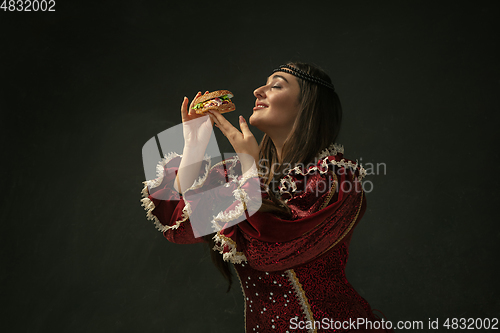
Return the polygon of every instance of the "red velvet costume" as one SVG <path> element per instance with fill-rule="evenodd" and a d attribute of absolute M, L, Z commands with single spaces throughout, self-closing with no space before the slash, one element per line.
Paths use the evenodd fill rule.
<path fill-rule="evenodd" d="M 232 262 L 238 274 L 244 295 L 246 332 L 347 332 L 360 327 L 353 324 L 359 318 L 381 325 L 367 302 L 356 292 L 346 279 L 345 272 L 349 244 L 353 230 L 366 210 L 366 200 L 360 181 L 366 173 L 362 167 L 352 161 L 343 158 L 343 148 L 339 145 L 332 145 L 318 156 L 317 164 L 293 169 L 280 180 L 280 194 L 293 213 L 292 219 L 283 219 L 268 213 L 256 213 L 240 223 L 220 230 L 214 235 L 217 245 L 214 249 L 223 253 L 224 260 Z M 191 243 L 202 242 L 203 238 L 195 238 L 189 220 L 189 215 L 197 204 L 183 197 L 177 201 L 167 199 L 176 197 L 173 182 L 180 159 L 178 155 L 172 153 L 161 162 L 159 177 L 155 180 L 146 182 L 142 201 L 149 217 L 169 241 L 177 243 Z M 241 170 L 236 157 L 217 164 L 210 168 L 208 160 L 203 162 L 202 170 L 206 170 L 205 175 L 192 187 L 192 191 L 202 191 L 207 184 L 217 184 L 222 179 L 233 179 L 222 191 L 221 196 L 233 196 L 236 190 L 246 190 L 250 181 L 234 177 L 234 173 Z M 224 214 L 219 214 L 218 226 L 230 220 L 231 216 L 243 214 L 247 203 L 236 199 Z"/>

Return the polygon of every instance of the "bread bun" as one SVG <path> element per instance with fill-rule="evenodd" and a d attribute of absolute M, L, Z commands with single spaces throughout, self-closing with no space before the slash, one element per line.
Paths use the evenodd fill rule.
<path fill-rule="evenodd" d="M 201 96 L 192 101 L 192 105 L 193 105 L 192 109 L 198 114 L 203 114 L 210 110 L 216 110 L 220 113 L 225 113 L 230 112 L 235 110 L 235 104 L 229 99 L 234 96 L 231 91 L 225 90 L 218 90 Z M 227 95 L 228 99 L 223 101 L 224 103 L 220 105 L 213 105 L 199 108 L 195 108 L 196 105 L 206 102 L 213 99 L 222 97 Z"/>
<path fill-rule="evenodd" d="M 230 112 L 235 110 L 235 104 L 231 102 L 230 103 L 221 105 L 222 106 L 212 106 L 201 109 L 196 111 L 197 114 L 203 114 L 207 112 L 209 110 L 216 110 L 220 113 L 225 113 Z"/>

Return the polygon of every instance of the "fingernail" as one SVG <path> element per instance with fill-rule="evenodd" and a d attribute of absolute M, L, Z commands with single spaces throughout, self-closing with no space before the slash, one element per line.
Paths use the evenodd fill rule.
<path fill-rule="evenodd" d="M 238 117 L 240 118 L 240 122 L 244 122 L 242 123 L 246 122 L 243 116 L 241 115 Z"/>

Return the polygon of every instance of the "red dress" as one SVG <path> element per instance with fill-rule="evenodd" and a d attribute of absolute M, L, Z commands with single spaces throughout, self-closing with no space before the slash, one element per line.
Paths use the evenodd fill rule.
<path fill-rule="evenodd" d="M 335 143 L 318 155 L 317 164 L 290 170 L 281 180 L 278 193 L 292 211 L 292 218 L 283 219 L 271 214 L 257 212 L 236 225 L 230 225 L 229 221 L 237 215 L 241 217 L 249 203 L 234 194 L 238 191 L 249 191 L 251 179 L 243 179 L 234 176 L 240 169 L 237 158 L 226 160 L 211 167 L 207 159 L 201 168 L 207 172 L 194 185 L 190 190 L 202 192 L 205 187 L 220 183 L 222 178 L 226 180 L 226 186 L 222 187 L 220 196 L 235 196 L 234 204 L 224 212 L 214 217 L 220 227 L 214 237 L 217 245 L 214 249 L 223 253 L 224 260 L 233 262 L 238 275 L 245 299 L 245 332 L 339 332 L 360 331 L 389 332 L 383 329 L 387 323 L 375 316 L 369 305 L 353 288 L 346 279 L 345 272 L 349 244 L 353 230 L 366 210 L 366 201 L 361 181 L 366 172 L 359 164 L 343 158 L 343 147 Z M 177 243 L 191 243 L 202 242 L 203 238 L 195 238 L 189 219 L 190 214 L 203 203 L 190 201 L 183 197 L 179 198 L 173 187 L 176 169 L 180 162 L 180 157 L 172 153 L 161 162 L 157 179 L 145 182 L 142 201 L 148 216 L 169 241 Z"/>

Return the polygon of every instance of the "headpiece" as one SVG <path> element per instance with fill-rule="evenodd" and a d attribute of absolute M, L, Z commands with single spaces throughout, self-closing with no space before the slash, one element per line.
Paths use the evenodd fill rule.
<path fill-rule="evenodd" d="M 284 64 L 273 70 L 273 73 L 279 71 L 287 73 L 308 81 L 318 84 L 320 84 L 333 90 L 335 90 L 333 84 L 330 83 L 318 77 L 312 75 L 306 72 L 292 66 L 285 64 Z"/>

